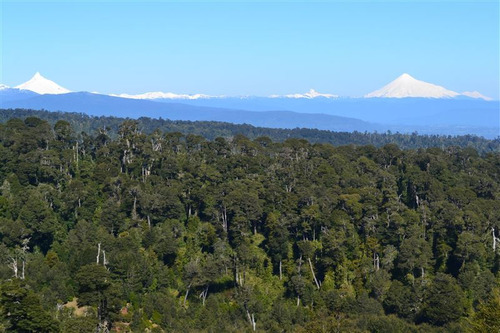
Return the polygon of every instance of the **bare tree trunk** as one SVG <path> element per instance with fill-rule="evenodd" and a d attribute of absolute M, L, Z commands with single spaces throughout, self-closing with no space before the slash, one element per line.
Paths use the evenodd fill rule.
<path fill-rule="evenodd" d="M 16 278 L 18 278 L 18 263 L 17 258 L 12 257 L 10 258 L 11 262 L 8 266 L 13 270 L 14 276 Z"/>
<path fill-rule="evenodd" d="M 208 293 L 209 285 L 207 285 L 205 289 L 204 289 L 200 295 L 200 298 L 202 298 L 202 302 L 203 306 L 205 305 L 205 301 L 207 297 Z"/>
<path fill-rule="evenodd" d="M 375 253 L 374 254 L 374 267 L 375 271 L 378 271 L 379 270 L 380 260 L 379 255 Z"/>
<path fill-rule="evenodd" d="M 225 233 L 226 231 L 226 234 L 228 230 L 227 219 L 227 210 L 225 206 L 224 205 L 222 215 L 223 225 L 223 229 Z"/>
<path fill-rule="evenodd" d="M 98 243 L 98 251 L 96 259 L 96 264 L 100 264 L 99 263 L 101 248 L 101 243 Z"/>
<path fill-rule="evenodd" d="M 236 264 L 235 269 L 235 285 L 238 286 L 239 282 L 239 276 L 238 267 Z"/>
<path fill-rule="evenodd" d="M 105 250 L 102 250 L 103 256 L 103 265 L 105 268 L 108 263 L 108 261 L 106 259 Z"/>
<path fill-rule="evenodd" d="M 282 280 L 282 261 L 280 258 L 279 264 L 279 268 L 280 280 Z"/>
<path fill-rule="evenodd" d="M 254 314 L 250 314 L 250 313 L 247 309 L 246 313 L 247 311 L 247 316 L 252 327 L 253 331 L 257 330 L 256 329 L 256 324 L 254 316 Z"/>
<path fill-rule="evenodd" d="M 137 197 L 138 196 L 134 195 L 133 207 L 131 215 L 132 219 L 135 220 L 137 219 Z"/>
<path fill-rule="evenodd" d="M 492 234 L 493 242 L 492 244 L 493 252 L 497 251 L 496 250 L 496 244 L 499 239 L 500 241 L 500 239 L 495 236 L 495 229 L 496 228 L 492 227 Z"/>
<path fill-rule="evenodd" d="M 495 230 L 496 229 L 492 228 L 492 234 L 493 242 L 492 246 L 493 248 L 493 252 L 495 252 L 496 248 L 496 241 Z"/>
<path fill-rule="evenodd" d="M 23 260 L 22 264 L 22 268 L 21 279 L 23 279 L 24 281 L 25 277 L 25 260 Z"/>
<path fill-rule="evenodd" d="M 185 305 L 187 300 L 191 285 L 191 282 L 188 286 L 188 288 L 187 288 L 183 303 L 184 307 Z"/>
<path fill-rule="evenodd" d="M 320 286 L 314 272 L 313 266 L 310 258 L 308 258 L 308 260 L 310 267 L 313 277 L 315 283 L 319 291 L 320 287 Z"/>

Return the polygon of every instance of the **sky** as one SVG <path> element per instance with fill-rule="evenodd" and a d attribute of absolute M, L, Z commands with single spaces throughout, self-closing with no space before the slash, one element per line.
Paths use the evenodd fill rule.
<path fill-rule="evenodd" d="M 440 85 L 458 92 L 477 90 L 487 96 L 499 99 L 499 1 L 473 2 L 442 1 L 438 2 L 380 1 L 374 2 L 236 2 L 155 2 L 112 1 L 105 3 L 93 1 L 72 3 L 60 1 L 48 3 L 0 0 L 1 21 L 0 40 L 0 82 L 12 86 L 25 82 L 38 71 L 44 76 L 73 91 L 95 91 L 103 93 L 140 93 L 152 91 L 217 95 L 266 95 L 305 92 L 312 88 L 320 92 L 349 96 L 361 96 L 379 88 L 405 72 L 418 79 Z"/>

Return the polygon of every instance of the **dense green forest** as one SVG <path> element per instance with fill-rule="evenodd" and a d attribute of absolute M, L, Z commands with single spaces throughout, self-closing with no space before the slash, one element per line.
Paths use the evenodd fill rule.
<path fill-rule="evenodd" d="M 249 332 L 495 332 L 500 330 L 499 248 L 500 244 L 500 153 L 461 147 L 401 149 L 396 144 L 336 146 L 293 138 L 277 142 L 265 136 L 250 138 L 240 135 L 207 139 L 200 135 L 144 130 L 147 119 L 122 121 L 113 137 L 105 128 L 120 121 L 113 118 L 91 118 L 73 114 L 50 114 L 52 123 L 33 117 L 6 120 L 0 127 L 0 331 L 25 332 Z M 168 127 L 208 129 L 212 123 L 163 122 Z M 80 117 L 85 127 L 98 130 L 82 132 L 71 127 Z M 231 130 L 230 124 L 218 124 L 214 131 Z M 366 138 L 377 136 L 365 134 L 351 134 Z M 424 142 L 433 138 L 415 136 Z"/>
<path fill-rule="evenodd" d="M 272 141 L 282 142 L 290 138 L 304 139 L 312 143 L 329 143 L 336 146 L 345 145 L 372 145 L 379 147 L 392 143 L 397 145 L 402 149 L 435 148 L 445 148 L 453 146 L 462 147 L 471 147 L 477 150 L 480 154 L 491 152 L 500 152 L 500 134 L 494 141 L 473 135 L 456 136 L 407 134 L 386 132 L 386 133 L 337 132 L 305 128 L 289 129 L 281 129 L 257 127 L 245 124 L 235 124 L 212 121 L 176 121 L 143 117 L 137 120 L 141 131 L 149 135 L 156 130 L 164 132 L 180 132 L 186 135 L 190 134 L 199 135 L 209 140 L 213 140 L 218 137 L 231 138 L 239 134 L 243 135 L 250 139 L 255 139 L 262 136 L 268 136 Z M 107 135 L 114 139 L 118 136 L 120 124 L 127 119 L 115 117 L 94 117 L 79 113 L 57 112 L 52 112 L 40 110 L 12 109 L 0 109 L 0 123 L 13 118 L 23 119 L 32 116 L 46 120 L 53 125 L 60 120 L 68 121 L 76 133 L 84 132 L 89 133 L 105 130 Z"/>

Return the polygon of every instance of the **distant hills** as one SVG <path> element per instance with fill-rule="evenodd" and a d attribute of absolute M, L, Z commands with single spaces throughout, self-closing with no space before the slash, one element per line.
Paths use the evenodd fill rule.
<path fill-rule="evenodd" d="M 30 80 L 12 89 L 0 84 L 0 108 L 42 109 L 52 111 L 80 112 L 96 116 L 111 116 L 137 118 L 144 116 L 176 120 L 205 121 L 220 121 L 273 128 L 312 128 L 337 131 L 383 132 L 390 130 L 394 132 L 454 135 L 472 134 L 493 138 L 500 135 L 500 109 L 498 101 L 493 101 L 477 92 L 458 93 L 439 86 L 418 80 L 407 74 L 402 75 L 387 85 L 361 98 L 345 98 L 312 90 L 304 94 L 275 95 L 268 97 L 216 97 L 198 94 L 192 95 L 181 95 L 159 92 L 136 95 L 107 95 L 85 92 L 72 92 L 37 73 Z"/>
<path fill-rule="evenodd" d="M 154 118 L 165 118 L 173 120 L 185 120 L 196 121 L 203 120 L 222 121 L 240 124 L 246 123 L 258 126 L 277 128 L 292 128 L 301 127 L 343 131 L 369 131 L 382 130 L 383 127 L 353 118 L 323 114 L 305 114 L 289 111 L 271 111 L 261 112 L 191 105 L 178 103 L 162 103 L 146 100 L 136 100 L 96 94 L 82 92 L 57 95 L 40 95 L 22 100 L 18 99 L 0 103 L 1 108 L 14 108 L 41 109 L 55 111 L 81 112 L 89 115 L 100 116 L 111 116 L 135 118 L 146 116 Z"/>
<path fill-rule="evenodd" d="M 358 146 L 371 145 L 379 147 L 389 144 L 396 144 L 402 149 L 411 149 L 437 147 L 443 149 L 447 147 L 468 147 L 476 149 L 480 154 L 495 152 L 500 152 L 500 138 L 490 140 L 473 135 L 451 136 L 391 133 L 347 132 L 300 128 L 291 129 L 258 127 L 246 124 L 235 124 L 226 122 L 204 121 L 188 121 L 157 119 L 145 117 L 141 117 L 137 119 L 141 132 L 149 134 L 158 130 L 164 133 L 170 133 L 174 132 L 181 133 L 185 136 L 192 135 L 198 135 L 210 140 L 222 137 L 230 140 L 238 135 L 243 135 L 251 140 L 267 137 L 276 142 L 281 142 L 291 139 L 297 140 L 304 139 L 311 143 L 327 143 L 337 146 L 353 145 Z M 95 117 L 80 113 L 57 112 L 23 109 L 0 109 L 0 125 L 14 118 L 36 117 L 46 120 L 53 125 L 60 120 L 68 121 L 77 134 L 83 132 L 96 135 L 106 129 L 106 134 L 115 139 L 119 134 L 119 127 L 126 119 L 112 116 L 103 116 Z"/>

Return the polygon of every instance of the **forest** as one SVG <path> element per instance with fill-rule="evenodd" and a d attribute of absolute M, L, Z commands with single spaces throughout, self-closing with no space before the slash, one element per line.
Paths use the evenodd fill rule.
<path fill-rule="evenodd" d="M 416 132 L 410 134 L 406 133 L 393 133 L 389 131 L 384 133 L 370 132 L 339 132 L 306 128 L 299 128 L 291 129 L 256 127 L 248 124 L 237 124 L 225 122 L 209 121 L 184 121 L 143 117 L 137 119 L 142 132 L 146 134 L 150 134 L 157 130 L 164 132 L 180 132 L 186 135 L 190 134 L 199 135 L 209 140 L 213 140 L 218 137 L 231 138 L 239 133 L 252 140 L 265 135 L 274 141 L 282 142 L 290 138 L 304 139 L 312 143 L 329 143 L 335 146 L 346 145 L 372 145 L 376 147 L 381 147 L 387 144 L 397 144 L 400 149 L 437 148 L 444 148 L 454 146 L 466 148 L 471 147 L 475 149 L 480 153 L 500 152 L 500 132 L 496 139 L 491 140 L 475 135 L 452 136 L 448 135 L 421 135 Z M 1 123 L 13 118 L 36 117 L 47 121 L 53 126 L 58 120 L 64 120 L 70 123 L 75 133 L 93 133 L 104 130 L 110 138 L 115 139 L 118 135 L 120 124 L 127 119 L 118 117 L 97 116 L 90 116 L 82 113 L 62 112 L 53 112 L 42 110 L 20 109 L 0 109 L 0 119 Z"/>
<path fill-rule="evenodd" d="M 208 137 L 186 131 L 146 128 L 146 121 L 89 117 L 73 114 L 58 120 L 28 116 L 10 117 L 4 113 L 0 129 L 0 332 L 416 332 L 500 332 L 500 156 L 498 142 L 471 138 L 478 146 L 468 146 L 466 137 L 414 137 L 414 147 L 393 143 L 380 144 L 384 135 L 357 134 L 381 139 L 377 142 L 330 144 L 295 137 L 283 138 L 237 134 Z M 432 147 L 417 144 L 433 139 L 446 143 Z M 78 116 L 90 127 L 75 127 Z M 116 133 L 110 133 L 110 122 L 116 123 Z M 178 122 L 184 129 L 198 125 Z"/>

